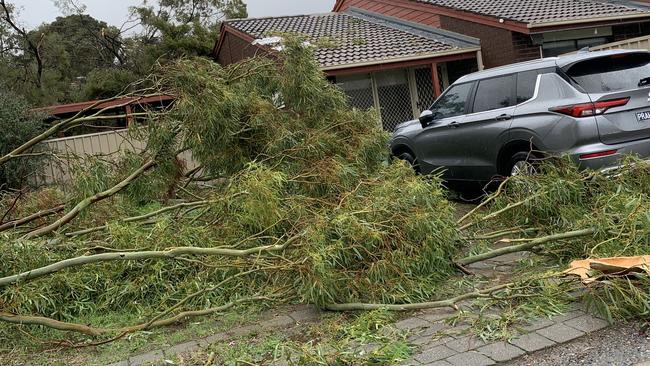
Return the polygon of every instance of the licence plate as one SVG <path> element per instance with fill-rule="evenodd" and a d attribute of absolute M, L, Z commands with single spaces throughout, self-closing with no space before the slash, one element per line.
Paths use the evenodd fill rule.
<path fill-rule="evenodd" d="M 643 121 L 650 120 L 650 111 L 646 111 L 644 112 L 640 112 L 636 113 L 637 120 L 639 121 Z"/>

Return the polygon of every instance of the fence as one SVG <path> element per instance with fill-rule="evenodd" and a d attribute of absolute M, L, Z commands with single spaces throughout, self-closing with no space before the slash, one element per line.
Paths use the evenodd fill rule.
<path fill-rule="evenodd" d="M 33 178 L 33 183 L 38 186 L 59 184 L 64 185 L 71 180 L 71 170 L 73 165 L 81 163 L 91 156 L 101 156 L 110 160 L 118 158 L 120 152 L 130 151 L 138 153 L 144 151 L 146 143 L 129 135 L 129 129 L 121 130 L 46 140 L 38 147 L 42 151 L 53 152 L 54 158 L 48 158 Z M 192 170 L 198 166 L 190 151 L 181 154 L 178 158 L 184 161 L 187 170 Z"/>
<path fill-rule="evenodd" d="M 606 44 L 598 46 L 590 47 L 590 51 L 596 51 L 618 49 L 639 49 L 650 50 L 650 36 L 644 36 L 616 42 Z"/>

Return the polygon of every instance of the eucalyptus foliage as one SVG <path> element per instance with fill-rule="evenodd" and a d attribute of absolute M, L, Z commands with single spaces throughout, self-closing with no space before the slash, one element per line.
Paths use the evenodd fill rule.
<path fill-rule="evenodd" d="M 188 309 L 204 308 L 236 297 L 281 293 L 280 301 L 316 303 L 370 301 L 398 303 L 428 300 L 442 281 L 455 271 L 451 258 L 458 252 L 460 242 L 453 218 L 453 209 L 437 177 L 419 178 L 406 164 L 389 162 L 386 146 L 387 134 L 377 129 L 377 113 L 348 108 L 344 94 L 324 78 L 310 51 L 297 39 L 288 39 L 281 60 L 255 59 L 225 68 L 205 59 L 184 59 L 164 69 L 158 81 L 162 91 L 177 96 L 173 109 L 154 115 L 148 125 L 147 156 L 156 158 L 158 165 L 111 200 L 98 203 L 74 221 L 66 232 L 109 223 L 107 228 L 91 237 L 64 239 L 44 256 L 35 255 L 41 248 L 41 242 L 5 240 L 0 249 L 0 260 L 11 265 L 0 268 L 0 277 L 85 253 L 92 254 L 105 250 L 162 250 L 174 247 L 230 247 L 242 249 L 273 245 L 297 238 L 281 255 L 264 255 L 248 258 L 189 258 L 96 264 L 2 289 L 3 310 L 21 314 L 40 314 L 69 321 L 97 313 L 128 312 L 146 317 L 174 305 L 180 298 L 245 271 L 257 270 L 186 303 Z M 195 192 L 210 202 L 205 208 L 184 212 L 174 212 L 147 225 L 122 223 L 119 219 L 158 209 L 172 186 L 180 186 L 178 179 L 182 166 L 173 155 L 190 148 L 204 175 L 221 177 L 223 182 Z M 118 162 L 101 159 L 77 169 L 70 190 L 72 203 L 116 184 L 143 162 L 143 156 L 126 153 Z"/>

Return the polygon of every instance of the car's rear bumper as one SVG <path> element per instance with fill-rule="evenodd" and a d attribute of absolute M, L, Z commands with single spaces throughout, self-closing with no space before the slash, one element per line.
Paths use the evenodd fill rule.
<path fill-rule="evenodd" d="M 621 163 L 621 159 L 627 156 L 631 155 L 646 159 L 650 157 L 650 139 L 645 139 L 614 145 L 609 145 L 600 143 L 588 145 L 569 151 L 569 154 L 574 161 L 578 162 L 580 166 L 586 169 L 600 170 L 618 167 Z M 584 155 L 595 154 L 602 152 L 610 152 L 615 150 L 615 153 L 605 156 L 593 157 L 584 159 Z"/>

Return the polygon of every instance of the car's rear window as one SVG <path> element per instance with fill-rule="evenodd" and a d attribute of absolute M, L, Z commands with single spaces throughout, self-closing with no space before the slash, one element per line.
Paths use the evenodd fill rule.
<path fill-rule="evenodd" d="M 628 53 L 607 56 L 591 59 L 577 63 L 569 67 L 566 71 L 567 75 L 573 79 L 578 84 L 588 93 L 602 93 L 633 89 L 643 86 L 650 85 L 650 54 L 646 53 Z"/>

